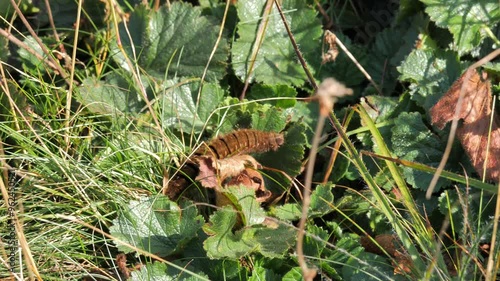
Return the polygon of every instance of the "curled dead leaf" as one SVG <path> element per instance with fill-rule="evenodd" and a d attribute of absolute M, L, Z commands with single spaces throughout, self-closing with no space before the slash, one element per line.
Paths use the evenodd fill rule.
<path fill-rule="evenodd" d="M 261 174 L 257 171 L 253 169 L 247 168 L 236 176 L 232 177 L 224 186 L 240 185 L 244 185 L 254 190 L 255 192 L 257 202 L 263 203 L 268 201 L 271 197 L 272 193 L 268 190 L 266 188 L 264 184 L 264 180 Z"/>
<path fill-rule="evenodd" d="M 492 104 L 491 85 L 484 72 L 482 78 L 475 69 L 469 69 L 455 82 L 447 92 L 430 111 L 433 125 L 434 124 L 441 129 L 449 122 L 455 119 L 455 112 L 462 90 L 463 96 L 462 106 L 456 118 L 463 120 L 463 124 L 457 129 L 457 136 L 470 159 L 477 173 L 481 176 L 485 175 L 486 179 L 498 182 L 500 175 L 500 116 L 492 111 L 491 104 Z"/>
<path fill-rule="evenodd" d="M 381 234 L 373 238 L 373 241 L 369 236 L 361 237 L 360 244 L 364 247 L 366 251 L 379 255 L 384 255 L 384 252 L 393 258 L 392 263 L 394 267 L 394 274 L 406 274 L 411 273 L 411 269 L 413 265 L 413 262 L 411 258 L 404 248 L 397 236 L 393 234 Z"/>

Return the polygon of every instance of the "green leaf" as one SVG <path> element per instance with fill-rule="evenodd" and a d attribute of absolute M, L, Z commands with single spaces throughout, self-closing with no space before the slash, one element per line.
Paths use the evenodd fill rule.
<path fill-rule="evenodd" d="M 491 29 L 495 27 L 500 20 L 500 12 L 498 0 L 420 0 L 427 6 L 425 10 L 433 21 L 435 21 L 437 26 L 448 29 L 453 34 L 455 49 L 461 55 L 468 53 L 481 44 L 486 34 L 485 29 Z"/>
<path fill-rule="evenodd" d="M 386 28 L 376 36 L 375 41 L 368 54 L 368 59 L 366 63 L 366 69 L 374 81 L 378 84 L 385 95 L 390 95 L 394 90 L 397 82 L 398 74 L 396 67 L 400 65 L 405 58 L 411 51 L 419 34 L 417 29 L 423 25 L 424 21 L 418 17 L 414 17 L 411 21 L 404 22 L 401 26 Z"/>
<path fill-rule="evenodd" d="M 81 103 L 86 106 L 87 109 L 94 113 L 118 116 L 128 113 L 139 113 L 141 109 L 145 105 L 135 88 L 130 89 L 130 83 L 124 77 L 119 75 L 116 71 L 106 76 L 106 81 L 101 81 L 94 77 L 87 77 L 82 83 L 76 96 L 77 100 Z"/>
<path fill-rule="evenodd" d="M 300 267 L 294 267 L 283 276 L 282 281 L 292 281 L 301 280 L 303 276 L 302 277 L 302 272 Z"/>
<path fill-rule="evenodd" d="M 52 20 L 57 29 L 73 30 L 79 7 L 78 2 L 71 0 L 52 0 L 48 2 L 51 14 L 49 20 L 49 14 L 45 4 L 38 4 L 40 11 L 36 16 L 38 26 L 47 26 L 51 20 Z M 106 6 L 104 2 L 97 0 L 83 1 L 81 15 L 82 19 L 82 23 L 91 23 L 93 27 L 93 31 L 98 28 L 101 27 L 106 16 Z M 82 28 L 86 28 L 86 24 L 82 24 Z"/>
<path fill-rule="evenodd" d="M 282 110 L 272 106 L 268 105 L 262 105 L 254 108 L 251 115 L 252 123 L 252 128 L 263 131 L 269 131 L 278 132 L 282 131 L 286 124 L 286 118 L 282 115 L 284 115 Z"/>
<path fill-rule="evenodd" d="M 289 178 L 293 178 L 299 174 L 301 170 L 302 162 L 306 141 L 306 137 L 304 133 L 305 129 L 303 124 L 297 123 L 293 123 L 286 131 L 284 144 L 276 151 L 271 151 L 264 154 L 258 155 L 255 158 L 264 166 L 273 168 L 281 171 L 289 176 L 289 177 L 285 177 L 282 173 L 274 172 L 266 172 L 265 181 L 266 179 L 266 186 L 269 190 L 280 193 L 284 188 L 289 186 L 290 182 Z"/>
<path fill-rule="evenodd" d="M 233 204 L 241 213 L 243 220 L 244 225 L 247 226 L 258 224 L 264 222 L 266 214 L 260 205 L 256 200 L 255 195 L 255 191 L 247 186 L 242 185 L 238 186 L 230 186 L 223 190 L 224 195 L 229 198 Z"/>
<path fill-rule="evenodd" d="M 207 256 L 211 258 L 227 258 L 238 259 L 253 252 L 259 253 L 267 257 L 281 257 L 294 243 L 296 234 L 295 230 L 284 225 L 280 224 L 275 228 L 262 225 L 255 225 L 241 229 L 233 233 L 232 229 L 236 223 L 237 215 L 236 211 L 230 206 L 226 206 L 215 212 L 210 218 L 210 222 L 204 226 L 205 232 L 212 236 L 205 240 L 204 247 L 207 252 Z"/>
<path fill-rule="evenodd" d="M 131 276 L 131 281 L 190 281 L 209 280 L 208 276 L 203 273 L 195 272 L 197 273 L 192 272 L 190 267 L 187 268 L 187 270 L 183 270 L 157 262 L 153 263 L 147 263 L 138 271 L 132 271 Z"/>
<path fill-rule="evenodd" d="M 445 144 L 430 131 L 425 125 L 422 120 L 420 113 L 405 113 L 400 114 L 394 121 L 395 123 L 392 129 L 392 146 L 394 154 L 402 159 L 421 163 L 432 166 L 437 166 L 441 160 Z M 403 171 L 406 181 L 413 186 L 422 190 L 426 190 L 433 176 L 432 174 L 422 172 L 408 167 L 404 167 Z M 442 179 L 437 182 L 436 189 L 450 182 Z"/>
<path fill-rule="evenodd" d="M 315 190 L 311 193 L 311 202 L 308 213 L 309 218 L 319 217 L 333 211 L 332 207 L 334 199 L 331 189 L 333 188 L 333 184 L 328 184 L 324 185 L 318 185 Z M 296 220 L 300 218 L 302 214 L 302 209 L 301 204 L 297 203 L 287 203 L 274 209 L 273 212 L 276 217 L 282 220 L 291 221 Z"/>
<path fill-rule="evenodd" d="M 307 233 L 304 240 L 304 255 L 314 257 L 320 257 L 326 248 L 326 243 L 329 239 L 329 233 L 320 226 L 312 225 L 307 225 Z"/>
<path fill-rule="evenodd" d="M 438 50 L 434 51 L 428 50 L 424 51 L 419 49 L 412 51 L 398 69 L 401 74 L 401 81 L 413 82 L 410 86 L 412 97 L 417 103 L 428 111 L 433 106 L 437 103 L 443 93 L 446 93 L 454 81 L 461 75 L 462 71 L 466 66 L 461 64 L 456 54 L 452 52 L 445 52 Z"/>
<path fill-rule="evenodd" d="M 127 57 L 133 62 L 136 61 L 143 70 L 152 75 L 162 78 L 168 76 L 201 77 L 208 62 L 212 51 L 215 46 L 220 27 L 214 23 L 215 21 L 206 16 L 201 16 L 201 8 L 180 2 L 173 2 L 169 10 L 165 4 L 157 11 L 150 10 L 142 4 L 132 13 L 126 29 L 122 22 L 119 27 L 119 36 Z M 228 50 L 226 40 L 223 38 L 212 58 L 206 76 L 207 81 L 213 81 L 221 79 L 225 72 Z M 118 45 L 113 41 L 111 45 L 114 60 L 123 68 L 131 71 Z M 135 59 L 134 53 L 138 57 Z"/>
<path fill-rule="evenodd" d="M 331 183 L 325 184 L 318 185 L 314 191 L 311 195 L 311 200 L 309 212 L 309 217 L 319 217 L 333 211 L 332 207 L 334 199 L 332 192 L 333 185 Z"/>
<path fill-rule="evenodd" d="M 191 240 L 197 236 L 197 232 L 202 226 L 203 222 L 203 218 L 197 214 L 197 210 L 194 205 L 186 203 L 179 206 L 162 195 L 158 197 L 144 198 L 139 201 L 132 201 L 122 215 L 113 220 L 113 224 L 110 228 L 110 233 L 116 238 L 115 242 L 120 250 L 127 253 L 134 250 L 120 243 L 122 241 L 135 246 L 146 251 L 162 256 L 167 256 L 178 252 Z"/>
<path fill-rule="evenodd" d="M 252 276 L 247 280 L 252 281 L 269 281 L 280 280 L 281 276 L 277 274 L 272 270 L 263 266 L 261 262 L 259 262 L 255 264 L 255 265 L 252 272 Z"/>
<path fill-rule="evenodd" d="M 53 73 L 53 69 L 47 67 L 46 63 L 48 59 L 35 39 L 31 36 L 26 36 L 24 40 L 23 39 L 23 44 L 32 50 L 43 59 L 40 59 L 25 48 L 21 48 L 17 51 L 19 55 L 18 59 L 21 61 L 24 71 L 36 77 L 39 77 L 46 73 Z M 44 44 L 49 44 L 53 43 L 53 39 L 42 37 L 41 39 Z"/>
<path fill-rule="evenodd" d="M 296 54 L 277 10 L 274 4 L 258 54 L 255 59 L 252 76 L 256 81 L 271 85 L 280 84 L 301 86 L 307 78 L 301 66 L 297 61 Z M 256 38 L 262 19 L 266 4 L 266 0 L 257 0 L 255 1 L 238 1 L 237 6 L 238 15 L 240 20 L 237 26 L 239 38 L 233 43 L 232 52 L 232 60 L 236 75 L 244 81 L 250 69 L 253 48 L 256 43 Z M 308 7 L 305 1 L 298 0 L 282 1 L 282 9 L 296 41 L 305 57 L 319 55 L 319 39 L 322 33 L 321 26 L 316 16 L 316 12 L 312 8 Z"/>
<path fill-rule="evenodd" d="M 361 253 L 355 257 L 349 259 L 347 263 L 343 268 L 342 275 L 345 280 L 358 280 L 362 281 L 369 280 L 377 281 L 382 280 L 394 280 L 394 268 L 386 258 L 370 253 Z"/>
<path fill-rule="evenodd" d="M 298 94 L 294 88 L 287 85 L 275 85 L 255 84 L 252 88 L 247 98 L 251 100 L 263 99 L 266 104 L 270 104 L 282 108 L 287 108 L 292 107 L 296 104 L 296 100 L 293 98 Z M 277 98 L 275 97 L 286 98 L 290 99 L 276 100 L 264 100 L 270 98 Z"/>
<path fill-rule="evenodd" d="M 159 98 L 158 109 L 161 113 L 162 125 L 166 127 L 172 127 L 185 132 L 190 132 L 194 128 L 194 132 L 200 132 L 209 120 L 211 113 L 215 111 L 219 104 L 223 101 L 224 97 L 225 91 L 215 84 L 209 83 L 204 83 L 200 96 L 198 96 L 199 82 L 195 82 L 179 83 L 175 80 L 168 80 L 164 82 L 166 90 L 164 94 Z"/>

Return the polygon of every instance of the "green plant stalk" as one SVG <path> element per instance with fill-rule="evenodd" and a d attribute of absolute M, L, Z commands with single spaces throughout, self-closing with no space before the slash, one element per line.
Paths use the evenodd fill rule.
<path fill-rule="evenodd" d="M 377 184 L 371 175 L 357 150 L 344 131 L 340 123 L 332 112 L 330 120 L 333 125 L 342 139 L 345 146 L 355 166 L 362 177 L 373 194 L 375 199 L 380 203 L 380 210 L 382 211 L 397 234 L 408 253 L 411 257 L 414 264 L 414 269 L 416 270 L 417 276 L 422 276 L 425 265 L 417 249 L 410 238 L 403 225 L 398 219 L 398 218 L 394 212 L 388 199 Z"/>
<path fill-rule="evenodd" d="M 467 178 L 463 176 L 449 171 L 443 170 L 441 173 L 441 177 L 451 180 L 455 182 L 459 183 L 493 193 L 497 193 L 498 189 L 494 185 L 472 178 Z M 362 151 L 361 153 L 377 158 L 384 159 L 408 167 L 431 174 L 435 174 L 437 170 L 436 168 L 423 164 L 415 162 L 389 157 L 383 156 L 372 152 Z M 347 135 L 351 135 L 351 131 L 350 133 Z"/>
<path fill-rule="evenodd" d="M 433 234 L 426 226 L 416 207 L 415 203 L 407 186 L 401 174 L 399 169 L 393 161 L 385 160 L 385 162 L 402 196 L 402 202 L 410 214 L 412 228 L 416 230 L 416 236 L 414 237 L 423 251 L 429 254 L 433 253 L 437 256 L 437 261 L 441 270 L 446 270 L 446 266 L 441 254 L 436 253 L 436 247 L 434 244 Z M 358 106 L 357 109 L 363 122 L 365 123 L 370 130 L 375 143 L 383 156 L 391 157 L 390 152 L 380 132 L 371 118 L 366 111 L 363 106 Z"/>

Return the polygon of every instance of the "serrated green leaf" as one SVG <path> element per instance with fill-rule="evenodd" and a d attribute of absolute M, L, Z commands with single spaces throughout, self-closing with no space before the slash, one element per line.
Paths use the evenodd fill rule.
<path fill-rule="evenodd" d="M 163 196 L 158 197 L 144 198 L 139 201 L 132 201 L 122 215 L 113 220 L 113 224 L 110 228 L 110 233 L 116 238 L 115 242 L 120 250 L 127 253 L 134 250 L 121 244 L 120 240 L 146 251 L 162 256 L 167 256 L 179 251 L 192 239 L 196 237 L 198 231 L 202 226 L 203 222 L 203 218 L 197 214 L 197 210 L 194 205 L 186 203 L 180 206 Z"/>
<path fill-rule="evenodd" d="M 158 104 L 158 109 L 161 113 L 161 117 L 162 125 L 166 127 L 172 127 L 185 132 L 190 132 L 194 128 L 194 132 L 200 132 L 209 120 L 210 115 L 224 99 L 224 90 L 215 84 L 205 83 L 202 89 L 200 96 L 198 96 L 199 82 L 194 82 L 178 84 L 176 80 L 168 80 L 164 82 L 166 89 Z"/>
<path fill-rule="evenodd" d="M 422 120 L 420 113 L 412 112 L 414 113 L 402 113 L 394 121 L 395 123 L 392 129 L 392 142 L 394 154 L 402 159 L 426 164 L 432 166 L 437 166 L 441 160 L 444 150 L 445 144 L 438 139 L 425 125 Z M 403 170 L 406 181 L 415 187 L 424 190 L 428 187 L 433 175 L 412 169 L 404 166 Z M 441 178 L 436 185 L 437 189 L 449 182 Z"/>
<path fill-rule="evenodd" d="M 412 82 L 410 86 L 412 97 L 417 103 L 428 111 L 433 106 L 437 103 L 443 93 L 446 93 L 454 81 L 461 75 L 462 71 L 466 66 L 462 64 L 455 53 L 451 52 L 447 52 L 427 50 L 425 51 L 416 49 L 412 52 L 401 65 L 398 70 L 401 74 L 400 80 Z"/>
<path fill-rule="evenodd" d="M 286 119 L 283 115 L 283 110 L 267 105 L 262 105 L 252 111 L 251 117 L 252 121 L 252 128 L 263 131 L 279 132 L 282 131 L 286 124 Z"/>
<path fill-rule="evenodd" d="M 461 56 L 462 55 L 469 52 L 480 45 L 486 35 L 485 29 L 489 29 L 495 27 L 500 20 L 500 12 L 498 0 L 420 0 L 427 6 L 425 10 L 433 21 L 435 21 L 437 26 L 448 29 L 453 35 L 455 48 Z"/>
<path fill-rule="evenodd" d="M 344 280 L 360 280 L 365 281 L 371 280 L 375 281 L 384 280 L 394 280 L 394 268 L 386 258 L 371 253 L 367 253 L 363 252 L 365 253 L 361 253 L 354 258 L 350 258 L 347 263 L 343 268 L 342 273 Z"/>
<path fill-rule="evenodd" d="M 329 233 L 320 226 L 312 225 L 307 225 L 307 233 L 305 237 L 303 246 L 304 250 L 304 255 L 314 257 L 321 257 L 323 252 L 326 248 L 326 243 L 329 239 Z"/>
<path fill-rule="evenodd" d="M 78 101 L 87 107 L 87 109 L 94 113 L 107 115 L 118 116 L 128 113 L 138 114 L 141 109 L 145 105 L 135 89 L 130 89 L 130 83 L 116 72 L 108 75 L 105 81 L 98 80 L 94 77 L 89 77 L 85 79 L 80 87 L 76 97 Z"/>
<path fill-rule="evenodd" d="M 129 20 L 127 28 L 120 24 L 119 29 L 119 35 L 126 54 L 131 61 L 137 61 L 140 67 L 150 74 L 162 78 L 167 76 L 201 77 L 209 59 L 216 42 L 220 27 L 209 17 L 201 15 L 201 8 L 180 2 L 173 2 L 169 9 L 166 5 L 155 11 L 151 10 L 143 5 L 136 7 Z M 223 37 L 210 62 L 206 75 L 208 81 L 220 80 L 225 72 L 228 50 L 226 41 Z M 111 45 L 114 60 L 123 68 L 131 71 L 118 45 L 113 41 Z M 203 43 L 199 39 L 203 37 Z"/>
<path fill-rule="evenodd" d="M 323 65 L 315 65 L 316 68 L 321 69 L 321 72 L 317 74 L 319 80 L 323 80 L 328 77 L 333 77 L 347 86 L 353 88 L 359 86 L 366 79 L 363 73 L 358 69 L 353 61 L 341 50 L 334 62 L 327 63 Z M 335 34 L 343 43 L 361 65 L 366 65 L 369 58 L 367 55 L 369 52 L 366 46 L 355 44 L 346 36 L 341 33 Z M 360 92 L 355 90 L 355 95 Z"/>
<path fill-rule="evenodd" d="M 301 268 L 299 267 L 294 267 L 283 276 L 282 281 L 294 281 L 301 280 L 303 276 L 302 273 Z"/>
<path fill-rule="evenodd" d="M 21 61 L 24 71 L 36 77 L 42 76 L 42 74 L 49 73 L 53 73 L 53 69 L 46 66 L 47 57 L 40 46 L 35 39 L 31 36 L 25 36 L 27 37 L 23 40 L 23 44 L 30 48 L 34 52 L 39 55 L 42 59 L 40 59 L 35 55 L 28 51 L 27 48 L 19 48 L 17 52 L 18 52 L 19 57 L 17 58 Z M 44 44 L 52 43 L 53 40 L 45 37 L 41 38 L 41 39 Z"/>
<path fill-rule="evenodd" d="M 324 215 L 333 211 L 332 207 L 334 199 L 332 192 L 333 184 L 322 184 L 317 186 L 313 193 L 311 195 L 311 200 L 309 212 L 309 216 L 312 217 L 320 216 Z"/>
<path fill-rule="evenodd" d="M 374 81 L 378 84 L 385 95 L 390 95 L 396 86 L 398 74 L 396 66 L 399 66 L 404 59 L 411 51 L 418 37 L 418 28 L 425 23 L 416 16 L 411 22 L 405 22 L 402 26 L 386 28 L 376 36 L 375 41 L 370 50 L 366 64 L 366 69 Z"/>
<path fill-rule="evenodd" d="M 37 15 L 37 24 L 40 26 L 47 26 L 50 20 L 52 20 L 57 29 L 74 29 L 75 21 L 79 9 L 81 8 L 82 23 L 92 22 L 93 27 L 102 27 L 106 14 L 105 10 L 106 7 L 104 2 L 97 0 L 84 1 L 81 7 L 79 7 L 78 2 L 71 0 L 52 0 L 48 2 L 51 7 L 38 3 L 39 12 Z M 47 13 L 50 7 L 51 14 Z M 85 23 L 81 25 L 85 28 Z"/>
<path fill-rule="evenodd" d="M 258 224 L 261 224 L 265 219 L 265 213 L 260 204 L 256 201 L 255 194 L 254 190 L 243 185 L 238 186 L 230 186 L 223 190 L 223 194 L 231 200 L 233 204 L 241 213 L 244 225 L 247 226 Z"/>
<path fill-rule="evenodd" d="M 308 213 L 308 217 L 312 218 L 319 217 L 332 211 L 333 211 L 332 205 L 334 200 L 333 195 L 331 189 L 333 185 L 331 184 L 327 184 L 325 185 L 318 185 L 311 194 L 311 202 L 310 207 Z M 291 221 L 296 220 L 300 218 L 302 214 L 302 209 L 301 204 L 297 203 L 288 203 L 281 206 L 277 207 L 273 210 L 275 216 L 282 220 Z"/>
<path fill-rule="evenodd" d="M 285 136 L 285 143 L 276 151 L 271 151 L 264 154 L 258 155 L 255 157 L 262 165 L 282 171 L 290 177 L 285 177 L 282 173 L 272 172 L 266 172 L 267 177 L 265 177 L 266 183 L 266 187 L 270 190 L 279 193 L 283 192 L 283 187 L 289 186 L 290 182 L 289 178 L 293 178 L 299 174 L 301 169 L 305 146 L 306 142 L 306 138 L 304 133 L 305 129 L 303 124 L 295 123 L 287 129 Z M 267 180 L 270 178 L 274 180 Z"/>
<path fill-rule="evenodd" d="M 297 61 L 296 55 L 277 9 L 273 6 L 266 28 L 265 34 L 257 56 L 255 59 L 252 77 L 257 81 L 272 85 L 280 84 L 301 86 L 307 78 L 301 66 Z M 259 27 L 262 22 L 263 11 L 266 4 L 266 0 L 256 0 L 254 1 L 238 1 L 237 6 L 238 15 L 240 20 L 237 26 L 239 37 L 233 44 L 232 51 L 232 60 L 236 75 L 244 80 L 252 63 L 252 53 Z M 320 52 L 318 47 L 321 34 L 321 25 L 316 16 L 316 12 L 303 1 L 299 0 L 282 1 L 282 9 L 297 43 L 304 56 L 317 56 Z"/>
<path fill-rule="evenodd" d="M 193 273 L 188 266 L 187 270 L 182 271 L 176 268 L 159 262 L 153 263 L 147 263 L 141 267 L 139 271 L 132 271 L 130 280 L 133 281 L 190 281 L 209 280 L 208 276 L 202 273 L 197 272 Z"/>
<path fill-rule="evenodd" d="M 233 227 L 236 222 L 237 214 L 235 210 L 230 206 L 226 206 L 213 214 L 210 218 L 210 223 L 204 226 L 205 232 L 212 236 L 205 240 L 204 247 L 207 252 L 207 256 L 211 258 L 227 258 L 238 259 L 253 252 L 259 253 L 267 257 L 281 257 L 294 243 L 296 234 L 295 230 L 280 224 L 277 228 L 272 228 L 262 225 L 255 225 L 241 229 L 233 233 Z"/>
<path fill-rule="evenodd" d="M 269 281 L 280 280 L 281 276 L 275 273 L 272 269 L 266 268 L 260 263 L 257 263 L 254 267 L 252 271 L 252 276 L 247 280 L 252 281 Z"/>
<path fill-rule="evenodd" d="M 250 92 L 247 97 L 249 100 L 263 99 L 266 104 L 270 104 L 282 108 L 287 108 L 295 106 L 296 101 L 297 100 L 293 98 L 298 94 L 294 88 L 287 85 L 275 85 L 255 84 Z M 277 98 L 275 97 L 288 98 L 290 99 L 278 100 L 264 100 L 267 98 Z"/>

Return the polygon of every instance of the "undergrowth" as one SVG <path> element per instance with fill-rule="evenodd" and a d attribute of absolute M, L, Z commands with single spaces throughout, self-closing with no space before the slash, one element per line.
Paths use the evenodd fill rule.
<path fill-rule="evenodd" d="M 498 59 L 500 9 L 497 0 L 315 1 L 174 1 L 46 1 L 0 1 L 0 100 L 0 159 L 2 168 L 0 222 L 0 279 L 13 280 L 301 280 L 308 269 L 313 271 L 304 279 L 313 280 L 495 280 L 498 272 L 497 193 L 500 174 L 500 125 L 497 106 L 500 66 Z M 269 191 L 269 200 L 241 181 L 214 187 L 188 173 L 187 167 L 205 168 L 196 152 L 213 138 L 243 129 L 282 134 L 284 141 L 277 149 L 252 155 L 262 179 L 258 191 Z M 320 83 L 331 76 L 353 91 L 333 101 L 316 94 Z M 452 118 L 461 92 L 465 111 Z M 208 159 L 231 166 L 245 161 L 230 159 Z M 171 196 L 173 183 L 183 182 L 181 193 Z M 301 250 L 297 251 L 297 236 L 304 232 Z M 438 167 L 444 156 L 449 156 L 443 169 Z M 306 185 L 308 173 L 312 173 L 312 186 Z M 434 175 L 440 175 L 436 184 L 431 184 Z M 302 203 L 311 201 L 305 213 Z M 304 230 L 298 221 L 305 218 Z M 455 102 L 442 102 L 444 96 Z"/>

